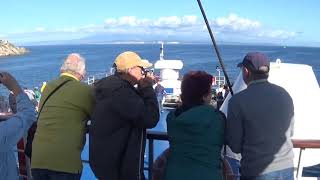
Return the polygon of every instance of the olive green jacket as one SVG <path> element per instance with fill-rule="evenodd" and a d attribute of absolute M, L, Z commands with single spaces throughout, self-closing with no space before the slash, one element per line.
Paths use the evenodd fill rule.
<path fill-rule="evenodd" d="M 93 89 L 89 86 L 67 75 L 62 75 L 57 79 L 49 82 L 45 88 L 40 101 L 40 108 L 43 104 L 43 102 L 55 88 L 65 81 L 71 80 L 58 89 L 46 102 L 38 119 L 37 128 L 33 143 L 32 162 L 32 168 L 45 169 L 62 172 L 73 173 L 81 173 L 82 169 L 81 155 L 85 142 L 86 124 L 93 109 L 94 102 Z"/>

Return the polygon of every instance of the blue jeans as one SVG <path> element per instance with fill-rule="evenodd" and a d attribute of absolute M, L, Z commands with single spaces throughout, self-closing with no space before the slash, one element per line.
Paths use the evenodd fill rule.
<path fill-rule="evenodd" d="M 32 169 L 32 172 L 33 180 L 80 180 L 81 176 L 81 173 L 77 174 L 68 173 L 62 172 L 53 171 L 45 169 Z"/>
<path fill-rule="evenodd" d="M 302 173 L 302 177 L 320 177 L 320 164 L 317 164 L 317 165 L 306 167 L 304 167 Z"/>
<path fill-rule="evenodd" d="M 241 180 L 294 180 L 294 169 L 292 168 L 287 168 L 289 169 L 285 169 L 268 173 L 260 175 L 261 176 L 251 177 L 241 177 Z"/>
<path fill-rule="evenodd" d="M 240 170 L 239 172 L 240 166 L 240 161 L 236 159 L 232 158 L 228 156 L 223 157 L 226 159 L 231 166 L 234 180 L 240 180 Z"/>

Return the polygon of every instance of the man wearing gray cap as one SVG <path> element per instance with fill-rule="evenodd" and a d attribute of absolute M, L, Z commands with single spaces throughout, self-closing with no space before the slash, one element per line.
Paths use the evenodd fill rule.
<path fill-rule="evenodd" d="M 242 157 L 241 162 L 241 180 L 251 180 L 274 179 L 293 180 L 293 146 L 290 138 L 293 134 L 293 126 L 294 108 L 292 99 L 288 93 L 284 88 L 271 83 L 267 79 L 269 74 L 270 64 L 268 57 L 260 52 L 253 52 L 246 55 L 241 63 L 237 65 L 241 68 L 244 82 L 249 86 L 244 90 L 234 95 L 229 101 L 226 128 L 227 135 L 226 140 L 233 152 L 237 153 L 241 153 Z"/>
<path fill-rule="evenodd" d="M 98 179 L 123 180 L 140 180 L 144 179 L 143 173 L 144 157 L 144 153 L 146 138 L 146 128 L 151 128 L 155 127 L 159 120 L 159 110 L 156 95 L 152 86 L 154 79 L 152 75 L 145 73 L 144 69 L 153 65 L 140 59 L 139 55 L 130 51 L 126 51 L 117 56 L 115 63 L 116 73 L 97 82 L 95 92 L 96 100 L 96 104 L 89 133 L 90 134 L 89 155 L 90 165 L 94 173 Z"/>

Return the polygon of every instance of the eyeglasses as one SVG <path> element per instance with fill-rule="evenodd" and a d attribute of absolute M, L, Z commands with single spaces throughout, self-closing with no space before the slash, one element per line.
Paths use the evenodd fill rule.
<path fill-rule="evenodd" d="M 141 75 L 146 76 L 148 72 L 149 74 L 150 70 L 146 69 L 141 66 L 136 66 L 131 69 L 133 69 L 137 67 L 139 67 L 141 72 Z M 153 72 L 152 69 L 151 72 Z"/>
<path fill-rule="evenodd" d="M 147 73 L 146 69 L 142 68 L 144 67 L 138 66 L 136 67 L 139 67 L 141 70 L 141 75 L 146 75 Z"/>

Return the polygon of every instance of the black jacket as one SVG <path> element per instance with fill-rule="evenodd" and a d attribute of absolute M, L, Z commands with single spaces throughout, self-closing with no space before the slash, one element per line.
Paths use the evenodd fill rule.
<path fill-rule="evenodd" d="M 96 105 L 94 110 L 90 129 L 89 152 L 90 165 L 97 178 L 111 180 L 139 180 L 144 179 L 143 173 L 144 157 L 144 153 L 146 138 L 146 128 L 151 128 L 155 127 L 159 120 L 159 108 L 154 90 L 151 86 L 141 89 L 136 89 L 128 82 L 115 75 L 111 75 L 101 80 L 96 84 L 95 94 L 96 98 Z"/>

